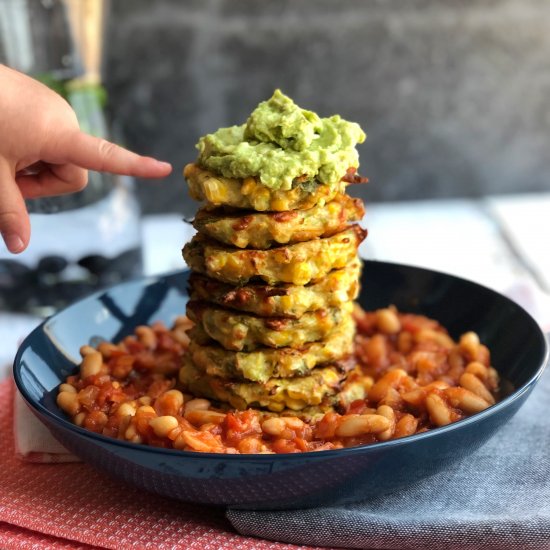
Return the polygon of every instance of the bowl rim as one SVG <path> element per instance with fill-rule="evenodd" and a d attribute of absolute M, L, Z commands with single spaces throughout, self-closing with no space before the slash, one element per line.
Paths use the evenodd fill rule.
<path fill-rule="evenodd" d="M 250 460 L 268 462 L 275 460 L 320 460 L 366 453 L 374 453 L 413 442 L 442 436 L 452 431 L 461 429 L 492 416 L 502 410 L 511 406 L 527 392 L 531 391 L 542 375 L 549 362 L 550 348 L 548 338 L 530 313 L 513 300 L 497 291 L 471 280 L 448 273 L 420 266 L 384 261 L 362 259 L 362 262 L 400 268 L 409 268 L 447 277 L 476 286 L 507 301 L 523 312 L 542 343 L 544 351 L 541 363 L 526 382 L 500 401 L 478 413 L 450 424 L 400 438 L 379 442 L 338 449 L 326 450 L 315 452 L 263 454 L 241 454 L 207 453 L 158 447 L 116 439 L 87 430 L 54 413 L 31 396 L 22 380 L 20 366 L 22 356 L 29 346 L 31 340 L 40 332 L 44 333 L 43 328 L 46 323 L 86 301 L 94 301 L 100 296 L 127 285 L 138 284 L 143 287 L 153 285 L 171 277 L 189 272 L 189 268 L 174 270 L 160 274 L 135 278 L 105 288 L 78 300 L 47 318 L 31 331 L 20 344 L 13 362 L 13 375 L 16 387 L 34 414 L 42 421 L 42 416 L 62 428 L 94 442 L 111 445 L 132 451 L 142 452 L 149 454 L 186 458 L 239 461 Z"/>

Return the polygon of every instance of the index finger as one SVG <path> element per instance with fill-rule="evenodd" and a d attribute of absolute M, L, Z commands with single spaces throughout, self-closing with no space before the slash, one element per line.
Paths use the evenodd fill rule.
<path fill-rule="evenodd" d="M 106 140 L 89 135 L 83 132 L 77 132 L 68 137 L 58 151 L 59 159 L 55 162 L 71 163 L 90 170 L 105 172 L 144 178 L 159 178 L 167 176 L 172 170 L 171 164 L 148 157 L 141 156 Z"/>

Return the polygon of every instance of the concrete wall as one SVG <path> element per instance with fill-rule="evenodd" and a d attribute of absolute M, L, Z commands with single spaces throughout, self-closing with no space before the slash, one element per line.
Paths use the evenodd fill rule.
<path fill-rule="evenodd" d="M 550 189 L 550 3 L 546 0 L 182 0 L 113 0 L 106 41 L 105 83 L 110 96 L 110 110 L 124 129 L 128 147 L 172 161 L 177 169 L 167 184 L 140 183 L 139 190 L 145 211 L 179 211 L 190 215 L 196 207 L 188 198 L 179 170 L 196 156 L 194 146 L 199 136 L 222 126 L 241 123 L 252 108 L 279 86 L 302 106 L 324 115 L 338 113 L 361 124 L 369 136 L 361 149 L 361 172 L 372 179 L 363 196 L 368 200 L 397 200 L 450 196 L 473 196 Z"/>

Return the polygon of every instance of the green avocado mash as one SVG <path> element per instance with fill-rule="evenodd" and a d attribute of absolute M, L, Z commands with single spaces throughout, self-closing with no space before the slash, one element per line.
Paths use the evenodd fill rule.
<path fill-rule="evenodd" d="M 276 90 L 270 99 L 259 104 L 244 125 L 220 129 L 201 138 L 197 146 L 199 153 L 198 163 L 203 167 L 226 177 L 240 178 L 258 177 L 262 184 L 272 189 L 289 190 L 296 178 L 307 181 L 315 179 L 322 183 L 330 185 L 337 184 L 350 167 L 358 167 L 358 155 L 355 145 L 364 141 L 366 136 L 358 124 L 343 120 L 338 114 L 325 119 L 312 112 L 300 108 L 280 90 Z"/>

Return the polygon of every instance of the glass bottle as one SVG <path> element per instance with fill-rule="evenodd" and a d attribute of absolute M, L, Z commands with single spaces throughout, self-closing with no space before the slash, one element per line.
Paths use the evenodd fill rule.
<path fill-rule="evenodd" d="M 141 274 L 142 268 L 140 213 L 131 178 L 89 172 L 89 183 L 83 191 L 75 194 L 29 200 L 27 204 L 31 220 L 31 240 L 28 248 L 22 254 L 12 255 L 0 243 L 0 310 L 22 311 L 36 315 L 47 316 L 83 295 Z M 0 11 L 0 29 L 19 28 L 11 37 L 1 32 L 0 60 L 18 69 L 30 73 L 64 95 L 75 111 L 82 130 L 98 137 L 111 138 L 103 111 L 103 91 L 99 81 L 100 38 L 103 14 L 100 0 L 66 4 L 58 0 L 31 2 L 24 0 L 7 0 Z M 18 41 L 15 48 L 12 41 Z"/>

